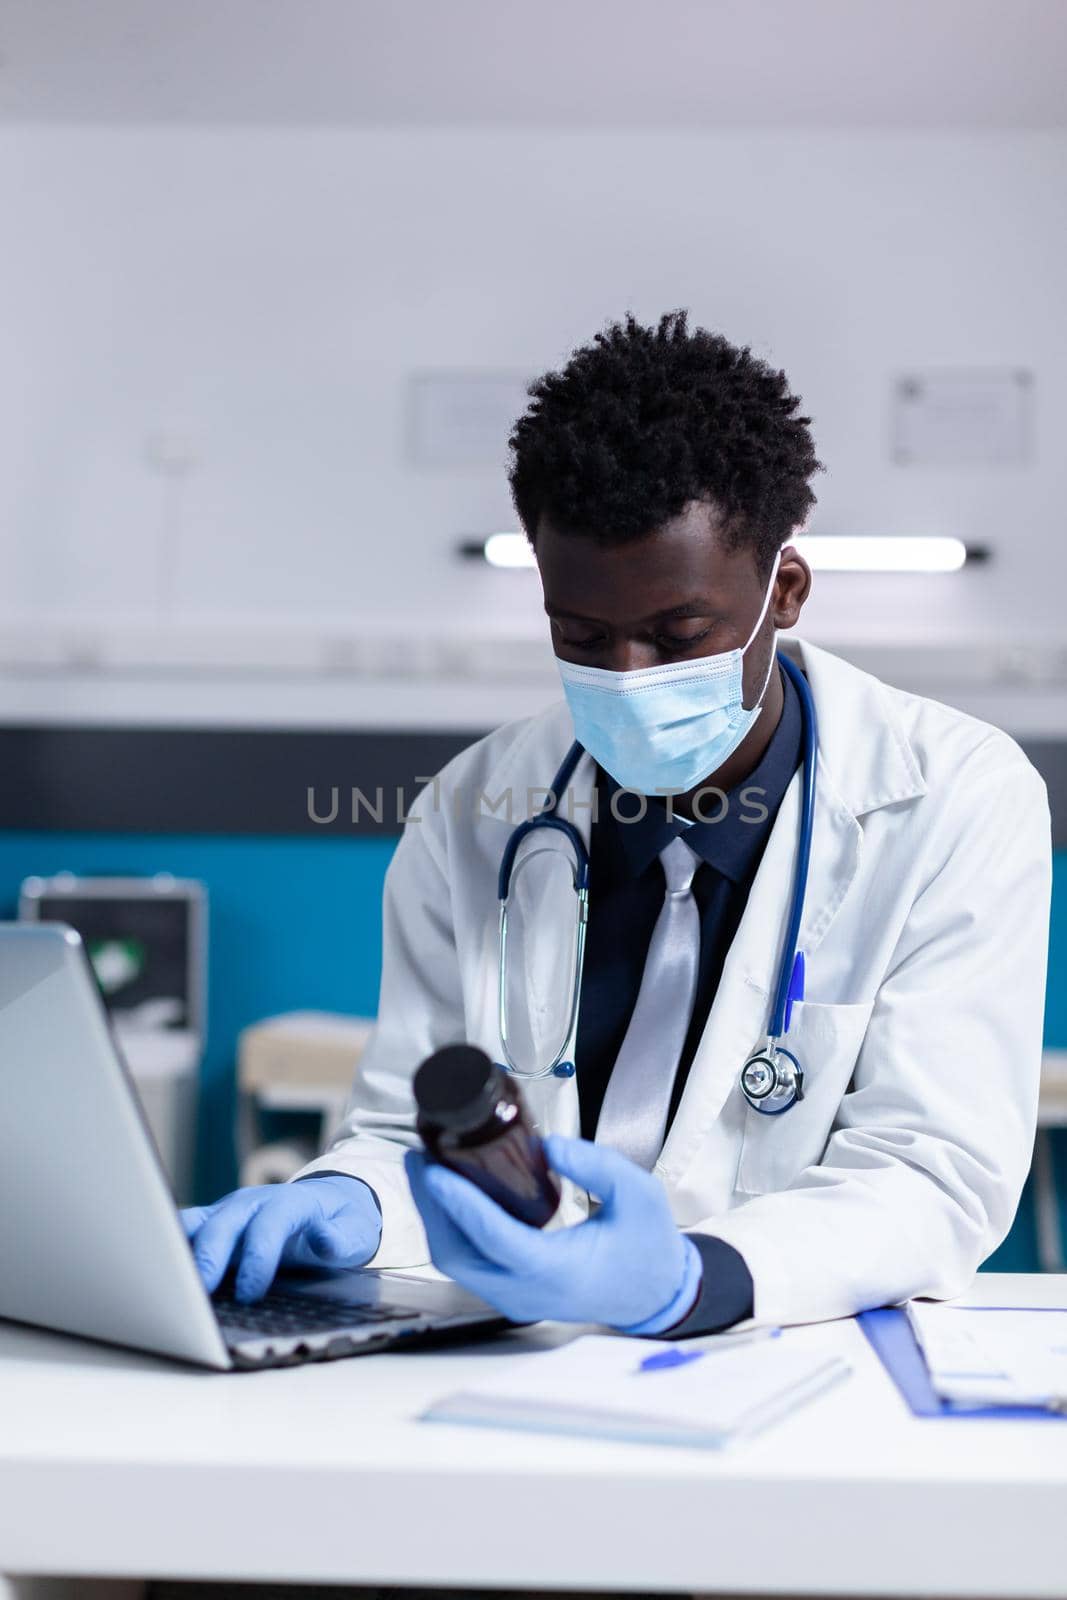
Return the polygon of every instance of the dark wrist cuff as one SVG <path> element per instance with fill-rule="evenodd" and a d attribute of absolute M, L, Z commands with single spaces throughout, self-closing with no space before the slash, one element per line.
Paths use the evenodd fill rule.
<path fill-rule="evenodd" d="M 669 1328 L 660 1331 L 655 1337 L 677 1339 L 718 1332 L 753 1315 L 754 1298 L 753 1281 L 744 1259 L 734 1247 L 713 1236 L 689 1232 L 686 1237 L 691 1240 L 700 1255 L 703 1269 L 700 1288 L 696 1301 L 686 1316 Z"/>

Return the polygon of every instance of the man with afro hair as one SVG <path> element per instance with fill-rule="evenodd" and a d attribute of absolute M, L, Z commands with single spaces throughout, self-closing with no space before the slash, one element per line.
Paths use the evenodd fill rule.
<path fill-rule="evenodd" d="M 642 1336 L 703 1334 L 743 1322 L 790 1323 L 837 1317 L 916 1296 L 954 1296 L 1009 1230 L 1028 1168 L 1036 1117 L 1050 883 L 1049 817 L 1043 782 L 1007 735 L 951 709 L 887 686 L 807 641 L 780 653 L 777 636 L 796 627 L 813 578 L 793 539 L 810 518 L 817 461 L 808 419 L 783 373 L 675 310 L 647 327 L 628 314 L 535 383 L 510 439 L 513 504 L 535 556 L 565 698 L 466 749 L 418 796 L 386 878 L 381 1008 L 344 1123 L 329 1149 L 279 1190 L 242 1190 L 188 1219 L 195 1252 L 210 1286 L 233 1260 L 239 1296 L 257 1298 L 281 1261 L 402 1267 L 429 1261 L 511 1319 L 595 1323 Z M 563 1189 L 559 1211 L 543 1232 L 517 1219 L 473 1183 L 419 1151 L 411 1078 L 425 1056 L 460 1040 L 517 1069 L 525 1102 Z M 771 1016 L 795 887 L 808 736 L 818 741 L 811 847 L 784 1038 L 772 1036 Z M 555 825 L 525 836 L 512 866 L 505 1037 L 498 996 L 498 868 L 514 827 L 540 806 L 553 775 Z M 588 855 L 588 906 L 579 1005 L 573 1018 L 575 885 Z"/>

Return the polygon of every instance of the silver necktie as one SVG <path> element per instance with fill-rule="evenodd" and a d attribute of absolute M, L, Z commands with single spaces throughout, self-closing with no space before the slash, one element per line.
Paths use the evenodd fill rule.
<path fill-rule="evenodd" d="M 596 1141 L 619 1151 L 647 1170 L 651 1170 L 662 1149 L 675 1076 L 687 1033 L 696 993 L 700 944 L 700 918 L 690 885 L 700 861 L 682 837 L 677 837 L 659 854 L 666 880 L 665 898 L 651 937 L 636 1004 L 609 1080 L 596 1129 Z"/>

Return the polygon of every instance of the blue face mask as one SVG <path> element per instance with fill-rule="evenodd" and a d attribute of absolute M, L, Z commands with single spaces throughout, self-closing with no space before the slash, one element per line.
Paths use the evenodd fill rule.
<path fill-rule="evenodd" d="M 780 551 L 768 584 L 760 614 L 744 648 L 651 668 L 620 672 L 584 666 L 556 659 L 578 742 L 621 787 L 642 794 L 685 793 L 718 770 L 743 741 L 759 715 L 774 663 L 774 654 L 756 705 L 746 709 L 743 704 L 742 662 L 744 656 L 763 624 L 778 571 Z"/>

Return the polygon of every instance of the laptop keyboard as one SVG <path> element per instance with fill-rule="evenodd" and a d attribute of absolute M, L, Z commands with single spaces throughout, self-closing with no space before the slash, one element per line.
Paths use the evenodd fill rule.
<path fill-rule="evenodd" d="M 391 1303 L 358 1304 L 335 1302 L 273 1288 L 261 1301 L 250 1303 L 239 1302 L 226 1292 L 214 1295 L 211 1303 L 223 1332 L 240 1334 L 246 1337 L 290 1337 L 381 1323 L 421 1319 L 425 1313 Z"/>

